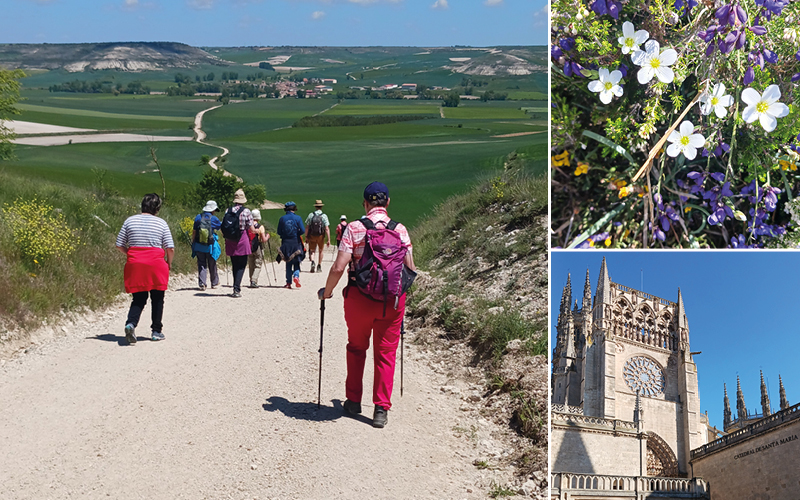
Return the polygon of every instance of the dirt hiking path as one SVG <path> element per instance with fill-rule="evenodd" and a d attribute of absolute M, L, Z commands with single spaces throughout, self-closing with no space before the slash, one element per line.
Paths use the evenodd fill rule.
<path fill-rule="evenodd" d="M 218 289 L 198 292 L 194 276 L 174 280 L 165 298 L 165 342 L 149 342 L 149 304 L 137 331 L 139 343 L 127 346 L 122 331 L 127 311 L 127 301 L 75 324 L 55 327 L 64 333 L 0 365 L 0 492 L 3 499 L 128 498 L 157 499 L 361 499 L 437 499 L 486 498 L 492 484 L 505 484 L 512 476 L 507 470 L 480 470 L 471 464 L 492 444 L 490 423 L 465 411 L 465 400 L 441 387 L 450 381 L 435 372 L 412 342 L 413 332 L 406 337 L 405 395 L 399 395 L 399 352 L 392 411 L 386 429 L 371 428 L 372 350 L 368 354 L 362 416 L 358 419 L 343 417 L 346 333 L 340 288 L 326 304 L 321 410 L 317 410 L 319 305 L 314 292 L 324 284 L 327 273 L 302 273 L 302 289 L 287 290 L 269 286 L 263 271 L 258 289 L 244 288 L 240 299 L 229 298 L 225 275 Z M 276 265 L 281 286 L 284 267 Z"/>

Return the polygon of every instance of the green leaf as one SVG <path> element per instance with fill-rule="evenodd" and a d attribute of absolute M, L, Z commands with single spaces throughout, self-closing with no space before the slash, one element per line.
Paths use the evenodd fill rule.
<path fill-rule="evenodd" d="M 627 150 L 621 146 L 613 142 L 605 137 L 588 130 L 584 130 L 581 134 L 585 136 L 594 139 L 610 148 L 614 150 L 619 154 L 623 156 L 628 159 L 631 164 L 638 165 L 634 159 Z"/>
<path fill-rule="evenodd" d="M 793 198 L 791 190 L 791 186 L 787 178 L 783 169 L 779 167 L 779 172 L 780 172 L 789 201 L 790 203 L 793 199 Z"/>
<path fill-rule="evenodd" d="M 574 239 L 566 249 L 571 249 L 582 243 L 584 241 L 590 236 L 596 232 L 606 224 L 623 209 L 625 208 L 625 203 L 622 203 L 608 213 L 595 223 L 586 231 Z"/>

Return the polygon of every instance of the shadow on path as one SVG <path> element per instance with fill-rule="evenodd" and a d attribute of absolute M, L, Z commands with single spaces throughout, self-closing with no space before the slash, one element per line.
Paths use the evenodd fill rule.
<path fill-rule="evenodd" d="M 126 340 L 124 335 L 119 336 L 112 334 L 101 334 L 96 336 L 90 337 L 86 337 L 86 339 L 99 340 L 109 342 L 115 342 L 121 346 L 129 346 L 128 341 Z M 137 340 L 142 340 L 145 338 L 137 337 Z"/>
<path fill-rule="evenodd" d="M 271 396 L 263 406 L 264 410 L 272 412 L 279 411 L 287 417 L 302 420 L 321 422 L 326 421 L 333 421 L 345 416 L 350 417 L 343 412 L 342 402 L 338 399 L 332 400 L 333 406 L 328 406 L 324 405 L 318 408 L 317 404 L 312 402 L 291 402 L 284 398 L 276 396 Z M 363 423 L 371 425 L 373 420 L 361 415 L 351 417 Z"/>

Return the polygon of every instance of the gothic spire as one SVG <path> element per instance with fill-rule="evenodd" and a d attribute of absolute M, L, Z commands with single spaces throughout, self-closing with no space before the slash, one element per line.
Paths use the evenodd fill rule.
<path fill-rule="evenodd" d="M 583 302 L 582 307 L 585 316 L 591 309 L 591 284 L 590 280 L 589 269 L 587 268 L 585 283 L 584 288 Z"/>
<path fill-rule="evenodd" d="M 603 257 L 595 299 L 595 305 L 605 303 L 610 303 L 611 299 L 611 284 L 607 268 L 605 257 Z"/>
<path fill-rule="evenodd" d="M 565 286 L 563 298 L 565 305 L 565 309 L 568 313 L 572 302 L 571 278 L 571 274 L 568 273 L 568 277 L 566 286 Z"/>
<path fill-rule="evenodd" d="M 761 395 L 762 415 L 765 417 L 771 415 L 771 407 L 766 385 L 765 384 L 763 375 L 763 371 L 760 371 L 761 375 Z"/>
<path fill-rule="evenodd" d="M 785 389 L 782 382 L 780 375 L 779 374 L 780 396 L 780 406 L 781 410 L 783 410 L 789 407 L 789 404 L 786 397 Z"/>
<path fill-rule="evenodd" d="M 576 313 L 577 313 L 578 309 L 578 302 L 576 298 L 574 302 L 573 312 Z"/>
<path fill-rule="evenodd" d="M 731 414 L 730 403 L 729 398 L 727 392 L 726 384 L 724 384 L 724 414 L 723 429 L 727 429 L 731 423 Z"/>
<path fill-rule="evenodd" d="M 747 418 L 747 410 L 745 404 L 743 393 L 741 389 L 740 381 L 737 375 L 737 412 L 738 418 L 743 420 Z"/>
<path fill-rule="evenodd" d="M 680 288 L 678 290 L 677 313 L 678 327 L 688 328 L 688 322 L 685 315 L 685 309 Z"/>

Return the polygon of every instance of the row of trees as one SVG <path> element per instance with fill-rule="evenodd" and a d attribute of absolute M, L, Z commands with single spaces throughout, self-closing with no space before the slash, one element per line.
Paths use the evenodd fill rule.
<path fill-rule="evenodd" d="M 141 82 L 135 81 L 123 86 L 122 82 L 114 84 L 97 80 L 91 82 L 76 80 L 75 81 L 52 85 L 48 88 L 50 92 L 94 93 L 124 94 L 145 95 L 150 94 L 150 87 L 145 85 Z"/>

